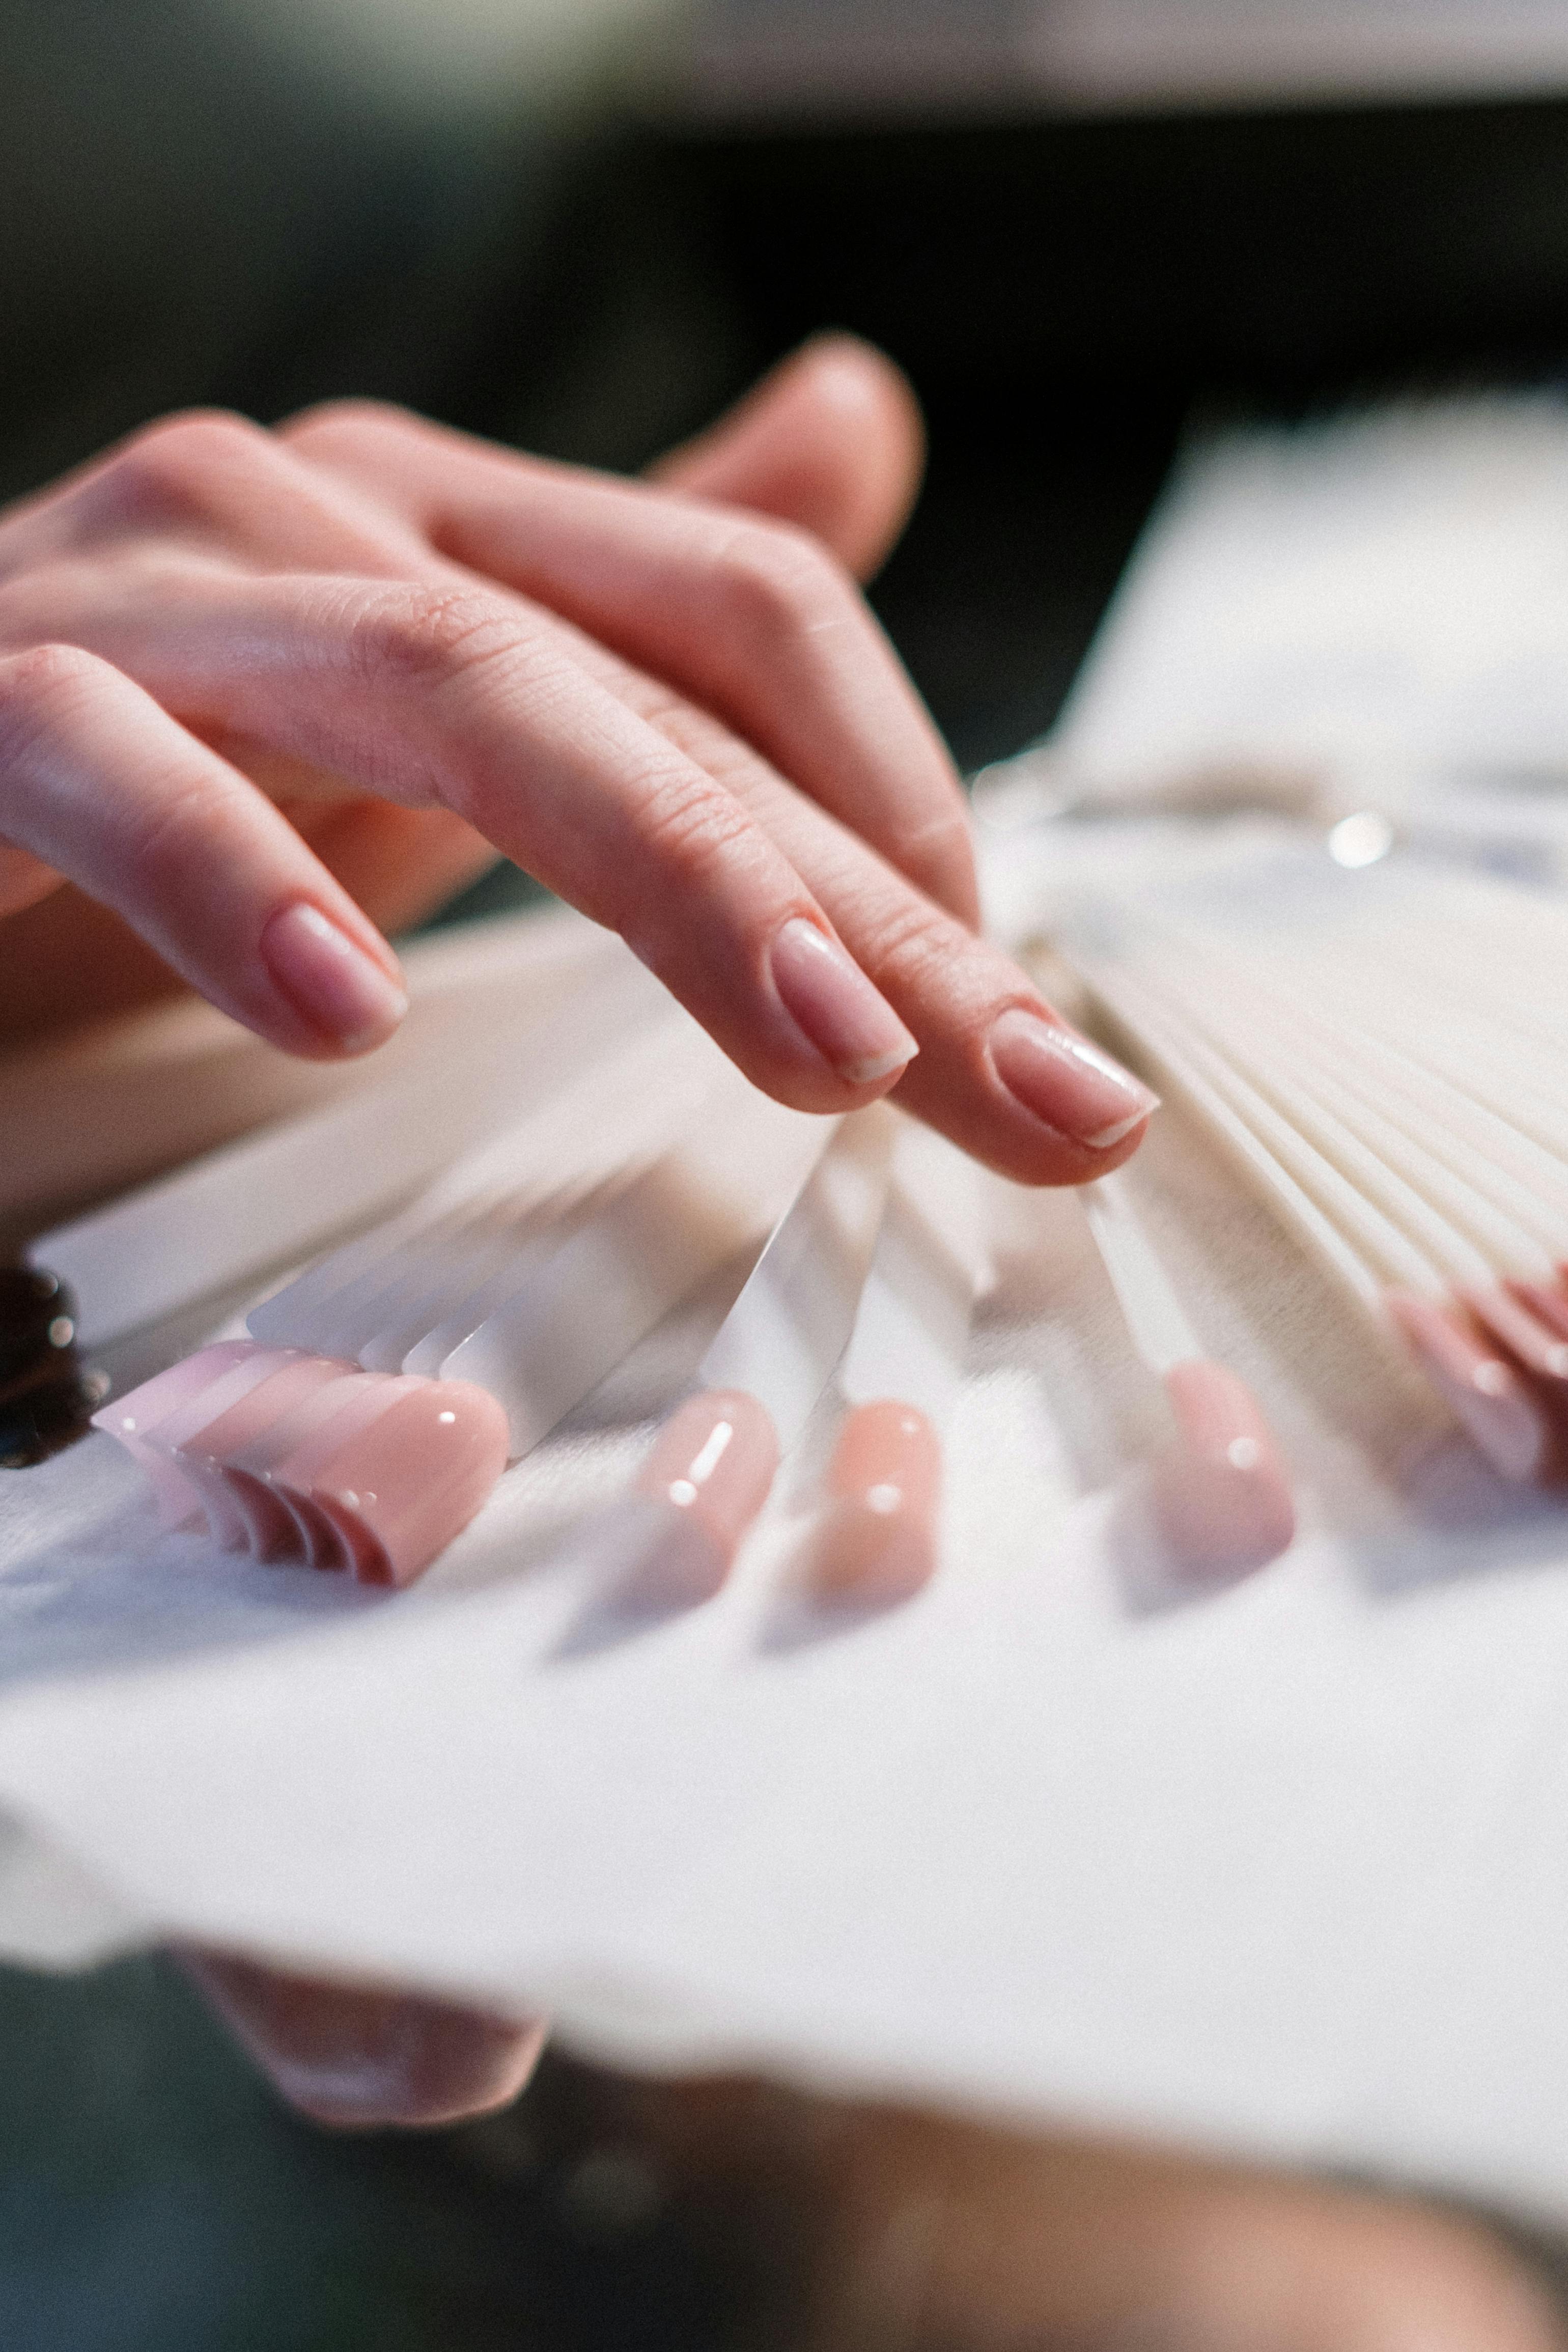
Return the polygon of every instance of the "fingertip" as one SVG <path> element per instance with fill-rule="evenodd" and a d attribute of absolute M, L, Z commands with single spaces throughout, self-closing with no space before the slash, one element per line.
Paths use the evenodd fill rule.
<path fill-rule="evenodd" d="M 842 1084 L 870 1100 L 893 1087 L 920 1051 L 918 1042 L 889 1003 L 835 938 L 803 916 L 795 916 L 784 924 L 772 942 L 767 967 L 773 992 L 789 1020 Z"/>
<path fill-rule="evenodd" d="M 542 2051 L 547 2031 L 542 2022 L 521 2022 L 417 1995 L 379 1992 L 290 1973 L 205 1948 L 176 1948 L 174 1958 L 285 2100 L 295 2109 L 331 2129 L 426 2128 L 471 2118 L 508 2104 L 522 2090 Z"/>
<path fill-rule="evenodd" d="M 1101 1047 L 1037 1004 L 1008 1005 L 990 1024 L 985 1049 L 992 1072 L 1005 1096 L 1058 1142 L 1087 1157 L 1095 1175 L 1110 1171 L 1136 1149 L 1160 1098 Z"/>
<path fill-rule="evenodd" d="M 924 1053 L 900 1076 L 891 1096 L 899 1107 L 943 1133 L 961 1149 L 1014 1183 L 1031 1188 L 1079 1187 L 1115 1171 L 1136 1153 L 1147 1134 L 1152 1109 L 1139 1109 L 1110 1141 L 1092 1144 L 1066 1132 L 1065 1118 L 1075 1111 L 1046 1095 L 1029 1105 L 1002 1083 L 983 1037 L 978 1045 L 927 1034 Z"/>
<path fill-rule="evenodd" d="M 806 529 L 830 548 L 847 570 L 863 581 L 879 568 L 907 521 L 923 475 L 926 439 L 919 402 L 906 376 L 884 353 L 855 336 L 834 330 L 814 337 L 778 364 L 714 425 L 649 468 L 653 478 L 696 496 L 745 508 Z"/>
<path fill-rule="evenodd" d="M 915 480 L 923 469 L 926 444 L 923 413 L 910 377 L 887 353 L 867 340 L 844 330 L 825 330 L 808 339 L 782 368 L 794 371 L 826 407 L 860 426 L 874 426 L 886 436 L 890 450 L 896 443 Z"/>
<path fill-rule="evenodd" d="M 258 945 L 261 961 L 288 1015 L 289 1029 L 301 1021 L 321 1051 L 351 1057 L 374 1049 L 395 1032 L 407 1011 L 409 1002 L 394 953 L 367 923 L 333 920 L 313 901 L 300 899 L 274 913 L 263 927 Z"/>

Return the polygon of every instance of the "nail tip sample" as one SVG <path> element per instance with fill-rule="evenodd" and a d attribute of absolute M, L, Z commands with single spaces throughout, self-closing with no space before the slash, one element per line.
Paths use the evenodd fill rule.
<path fill-rule="evenodd" d="M 759 1401 L 742 1390 L 707 1390 L 687 1399 L 664 1422 L 633 1487 L 633 1496 L 660 1514 L 654 1525 L 660 1531 L 638 1555 L 633 1580 L 638 1593 L 649 1598 L 660 1590 L 696 1601 L 710 1598 L 727 1578 L 738 1549 L 771 1492 L 781 1453 L 773 1421 Z"/>
<path fill-rule="evenodd" d="M 290 1559 L 321 1570 L 349 1570 L 361 1582 L 401 1586 L 412 1581 L 474 1517 L 493 1488 L 507 1460 L 507 1417 L 494 1397 L 468 1384 L 367 1372 L 341 1361 L 247 1341 L 191 1360 L 120 1400 L 100 1420 L 173 1501 L 189 1496 L 188 1517 L 204 1510 L 214 1542 L 260 1559 Z"/>
<path fill-rule="evenodd" d="M 1551 1427 L 1544 1409 L 1531 1394 L 1521 1374 L 1482 1339 L 1461 1310 L 1411 1293 L 1391 1291 L 1384 1297 L 1388 1314 L 1432 1384 L 1499 1475 L 1511 1483 L 1526 1484 L 1542 1476 L 1552 1453 Z"/>
<path fill-rule="evenodd" d="M 1250 1390 L 1228 1367 L 1205 1359 L 1192 1359 L 1173 1366 L 1163 1381 L 1177 1425 L 1177 1436 L 1151 1466 L 1151 1494 L 1155 1522 L 1173 1565 L 1185 1576 L 1208 1580 L 1231 1580 L 1266 1567 L 1289 1549 L 1296 1534 L 1296 1515 L 1289 1472 L 1266 1418 Z"/>
<path fill-rule="evenodd" d="M 911 1597 L 931 1580 L 937 1563 L 937 1516 L 941 1480 L 941 1443 L 926 1414 L 899 1399 L 871 1401 L 852 1410 L 843 1423 L 827 1475 L 828 1503 L 808 1547 L 806 1582 L 820 1599 L 863 1606 L 888 1605 Z"/>

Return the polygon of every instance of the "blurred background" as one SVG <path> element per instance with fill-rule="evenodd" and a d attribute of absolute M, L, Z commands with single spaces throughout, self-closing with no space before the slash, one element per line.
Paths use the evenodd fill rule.
<path fill-rule="evenodd" d="M 873 592 L 879 610 L 966 768 L 1004 755 L 1049 724 L 1183 434 L 1219 417 L 1301 413 L 1378 390 L 1557 382 L 1568 359 L 1568 0 L 5 0 L 0 31 L 0 496 L 22 494 L 171 406 L 219 402 L 267 419 L 333 393 L 375 394 L 547 454 L 631 469 L 697 426 L 793 342 L 827 324 L 870 335 L 912 375 L 932 433 L 929 484 L 910 534 Z M 1563 2341 L 1553 2245 L 1498 2219 L 1439 2211 L 1351 2184 L 1272 2181 L 1167 2154 L 1016 2137 L 741 2084 L 639 2087 L 557 2057 L 508 2116 L 424 2138 L 331 2139 L 285 2116 L 165 1965 L 137 1960 L 81 1983 L 0 1975 L 0 2341 L 8 2352 L 403 2352 L 521 2347 L 1115 2347 L 1118 2352 L 1524 2352 Z"/>

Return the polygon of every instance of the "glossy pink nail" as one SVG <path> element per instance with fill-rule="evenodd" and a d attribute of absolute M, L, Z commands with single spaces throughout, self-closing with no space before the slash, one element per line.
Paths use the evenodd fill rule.
<path fill-rule="evenodd" d="M 1429 1300 L 1410 1294 L 1389 1293 L 1388 1310 L 1428 1376 L 1481 1451 L 1503 1477 L 1518 1483 L 1532 1479 L 1542 1473 L 1551 1451 L 1551 1429 L 1543 1408 L 1531 1395 L 1519 1370 L 1474 1328 L 1459 1309 L 1445 1310 Z"/>
<path fill-rule="evenodd" d="M 1568 1381 L 1568 1336 L 1539 1307 L 1530 1286 L 1522 1284 L 1479 1288 L 1459 1293 L 1459 1303 L 1532 1374 L 1555 1384 Z"/>
<path fill-rule="evenodd" d="M 786 921 L 773 943 L 770 957 L 771 974 L 782 1003 L 811 1044 L 839 1076 L 853 1087 L 870 1084 L 906 1066 L 919 1051 L 915 1039 L 873 984 L 838 943 L 803 917 Z"/>
<path fill-rule="evenodd" d="M 1265 1566 L 1288 1549 L 1295 1535 L 1295 1514 L 1289 1473 L 1263 1412 L 1247 1385 L 1221 1363 L 1195 1359 L 1176 1363 L 1164 1376 L 1163 1384 L 1178 1425 L 1178 1438 L 1151 1465 L 1151 1493 L 1155 1520 L 1173 1563 L 1185 1574 L 1205 1578 L 1235 1577 Z"/>
<path fill-rule="evenodd" d="M 268 1496 L 260 1481 L 237 1477 L 232 1466 L 237 1457 L 241 1462 L 277 1428 L 325 1388 L 343 1379 L 352 1369 L 337 1360 L 300 1355 L 268 1374 L 225 1410 L 177 1441 L 175 1456 L 202 1494 L 213 1536 L 228 1549 L 248 1549 L 257 1559 L 285 1558 L 294 1548 L 294 1533 L 287 1509 Z"/>
<path fill-rule="evenodd" d="M 350 1053 L 364 1050 L 383 1041 L 398 1025 L 407 1010 L 408 997 L 397 981 L 360 944 L 314 906 L 302 901 L 275 915 L 261 932 L 260 954 L 274 982 L 296 1013 Z"/>
<path fill-rule="evenodd" d="M 1160 1098 L 1099 1046 L 1064 1024 L 1026 1008 L 1014 1006 L 1000 1015 L 992 1027 L 988 1040 L 991 1062 L 1003 1086 L 1026 1110 L 1055 1132 L 1090 1150 L 1107 1150 L 1121 1140 L 1158 1108 Z"/>
<path fill-rule="evenodd" d="M 879 1401 L 853 1409 L 844 1423 L 827 1475 L 828 1505 L 812 1542 L 808 1570 L 810 1583 L 822 1596 L 865 1603 L 886 1603 L 907 1598 L 929 1582 L 936 1565 L 941 1468 L 941 1444 L 928 1419 L 912 1406 L 894 1401 Z"/>
<path fill-rule="evenodd" d="M 660 1525 L 638 1560 L 637 1597 L 666 1603 L 700 1601 L 718 1591 L 730 1573 L 738 1548 L 765 1502 L 778 1467 L 779 1447 L 772 1420 L 755 1397 L 740 1391 L 709 1391 L 688 1400 L 663 1423 L 633 1492 L 659 1508 Z"/>
<path fill-rule="evenodd" d="M 335 1515 L 349 1514 L 377 1545 L 385 1569 L 364 1571 L 400 1588 L 411 1582 L 473 1517 L 493 1489 L 508 1459 L 508 1420 L 503 1409 L 487 1391 L 467 1382 L 418 1381 L 386 1411 L 355 1432 L 309 1473 L 309 1493 Z M 304 1491 L 304 1478 L 284 1464 L 279 1476 Z"/>
<path fill-rule="evenodd" d="M 164 1526 L 179 1527 L 195 1519 L 201 1511 L 200 1494 L 181 1468 L 151 1444 L 152 1434 L 168 1416 L 199 1396 L 219 1378 L 256 1352 L 254 1341 L 217 1343 L 177 1363 L 100 1409 L 92 1417 L 93 1425 L 117 1439 L 152 1483 Z"/>
<path fill-rule="evenodd" d="M 155 1476 L 178 1477 L 186 1507 L 201 1499 L 216 1539 L 260 1558 L 294 1557 L 319 1568 L 349 1568 L 362 1581 L 408 1583 L 469 1520 L 494 1486 L 507 1458 L 507 1416 L 489 1393 L 468 1384 L 380 1374 L 298 1350 L 239 1343 L 162 1376 L 103 1412 L 101 1422 Z"/>

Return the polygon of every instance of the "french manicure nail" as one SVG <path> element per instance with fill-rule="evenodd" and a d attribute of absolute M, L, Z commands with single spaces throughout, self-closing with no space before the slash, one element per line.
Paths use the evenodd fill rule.
<path fill-rule="evenodd" d="M 773 980 L 784 1007 L 816 1049 L 845 1081 L 857 1086 L 869 1084 L 909 1064 L 920 1048 L 895 1012 L 842 948 L 809 920 L 797 917 L 785 923 L 773 942 L 770 958 Z"/>
<path fill-rule="evenodd" d="M 1003 1086 L 1026 1111 L 1053 1129 L 1093 1150 L 1110 1150 L 1159 1107 L 1160 1098 L 1096 1045 L 1063 1024 L 1018 1006 L 1001 1013 L 990 1031 L 991 1061 Z"/>
<path fill-rule="evenodd" d="M 259 950 L 274 982 L 297 1011 L 311 1025 L 331 1034 L 348 1051 L 364 1050 L 390 1034 L 407 1011 L 408 998 L 397 982 L 358 944 L 315 907 L 302 901 L 275 915 L 262 931 Z"/>

